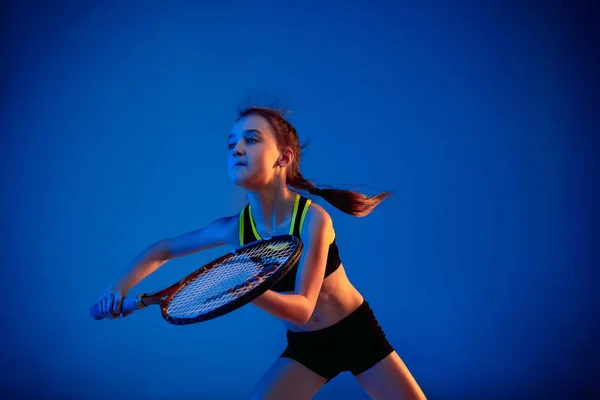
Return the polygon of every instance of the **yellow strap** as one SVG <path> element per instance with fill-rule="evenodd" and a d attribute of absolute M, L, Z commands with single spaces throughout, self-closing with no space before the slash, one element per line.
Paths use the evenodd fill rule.
<path fill-rule="evenodd" d="M 239 233 L 239 238 L 240 246 L 243 246 L 244 244 L 244 215 L 246 208 L 245 208 L 240 212 L 239 223 L 239 228 L 240 226 Z"/>
<path fill-rule="evenodd" d="M 258 240 L 262 240 L 257 231 L 256 228 L 252 215 L 251 211 L 251 207 L 252 206 L 248 205 L 248 209 L 250 222 L 252 230 L 255 236 Z"/>
<path fill-rule="evenodd" d="M 307 199 L 306 203 L 302 212 L 300 223 L 299 234 L 301 233 L 303 225 L 306 215 L 307 212 L 311 203 L 311 199 Z"/>
<path fill-rule="evenodd" d="M 289 234 L 292 235 L 293 235 L 295 225 L 296 217 L 298 209 L 298 205 L 300 200 L 300 196 L 301 195 L 297 194 L 295 200 L 294 206 L 291 223 L 290 226 Z"/>

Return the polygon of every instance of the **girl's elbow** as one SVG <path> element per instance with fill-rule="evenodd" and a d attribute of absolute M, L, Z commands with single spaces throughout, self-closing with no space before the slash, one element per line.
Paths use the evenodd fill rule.
<path fill-rule="evenodd" d="M 167 239 L 156 242 L 152 247 L 152 258 L 158 261 L 169 261 L 173 256 Z"/>
<path fill-rule="evenodd" d="M 307 323 L 310 319 L 311 318 L 311 314 L 306 315 L 306 312 L 299 317 L 295 319 L 297 320 L 295 321 L 294 322 L 299 325 L 303 325 Z"/>
<path fill-rule="evenodd" d="M 301 314 L 298 318 L 298 323 L 302 325 L 308 323 L 311 318 L 313 314 L 315 306 L 314 302 L 312 302 L 308 299 L 307 298 L 307 303 L 308 303 Z"/>

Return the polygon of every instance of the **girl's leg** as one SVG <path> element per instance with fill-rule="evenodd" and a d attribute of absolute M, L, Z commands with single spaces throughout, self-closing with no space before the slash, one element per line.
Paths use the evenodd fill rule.
<path fill-rule="evenodd" d="M 282 357 L 275 361 L 258 382 L 250 398 L 253 400 L 259 400 L 267 399 L 271 400 L 284 399 L 293 399 L 304 400 L 311 399 L 328 380 L 312 371 L 300 363 L 290 358 Z"/>
<path fill-rule="evenodd" d="M 355 376 L 359 383 L 372 399 L 377 400 L 392 399 L 397 400 L 401 399 L 412 400 L 426 400 L 425 395 L 412 375 L 397 353 L 394 351 L 385 358 L 367 370 Z"/>

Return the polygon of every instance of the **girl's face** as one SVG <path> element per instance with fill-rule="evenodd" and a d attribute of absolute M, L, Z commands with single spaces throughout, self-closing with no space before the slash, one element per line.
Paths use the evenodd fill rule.
<path fill-rule="evenodd" d="M 228 169 L 230 177 L 233 183 L 242 187 L 249 189 L 265 186 L 272 182 L 281 169 L 277 165 L 281 154 L 278 148 L 275 135 L 271 126 L 265 119 L 257 115 L 249 115 L 240 119 L 233 125 L 232 132 L 228 139 Z"/>

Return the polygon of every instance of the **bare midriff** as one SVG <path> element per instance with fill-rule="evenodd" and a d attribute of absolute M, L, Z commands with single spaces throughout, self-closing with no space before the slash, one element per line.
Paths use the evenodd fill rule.
<path fill-rule="evenodd" d="M 320 293 L 313 313 L 308 321 L 304 324 L 297 324 L 287 321 L 283 321 L 285 325 L 289 330 L 299 332 L 319 330 L 336 324 L 357 309 L 363 303 L 363 297 L 351 283 L 347 276 L 342 264 L 338 269 L 330 275 L 324 279 Z"/>

